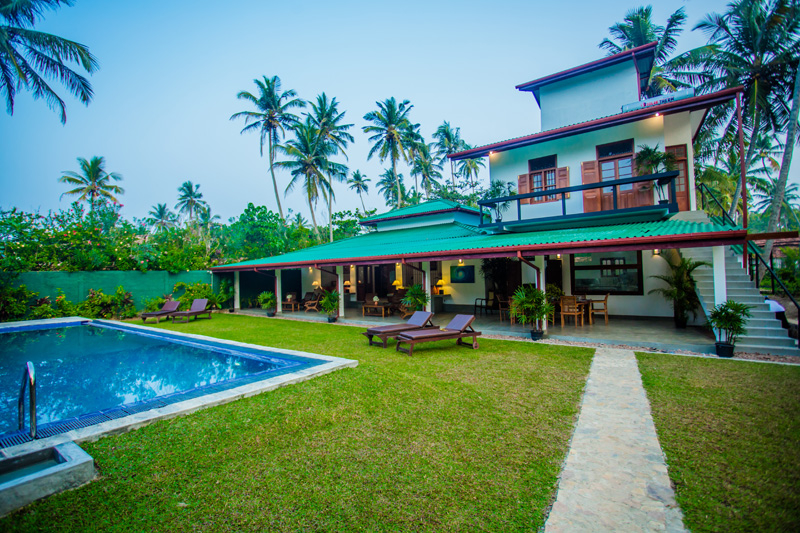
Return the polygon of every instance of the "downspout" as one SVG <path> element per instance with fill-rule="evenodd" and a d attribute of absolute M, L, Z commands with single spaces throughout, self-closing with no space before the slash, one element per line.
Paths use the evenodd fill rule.
<path fill-rule="evenodd" d="M 541 273 L 539 267 L 532 263 L 522 256 L 521 251 L 517 251 L 517 256 L 518 260 L 519 260 L 535 270 L 536 274 L 536 281 L 537 289 L 541 290 Z"/>

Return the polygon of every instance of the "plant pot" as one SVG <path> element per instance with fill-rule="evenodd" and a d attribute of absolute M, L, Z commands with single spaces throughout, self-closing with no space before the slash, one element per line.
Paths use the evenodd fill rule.
<path fill-rule="evenodd" d="M 716 352 L 719 357 L 728 358 L 733 357 L 734 353 L 734 345 L 726 343 L 719 342 L 715 342 Z"/>
<path fill-rule="evenodd" d="M 328 323 L 333 323 L 337 321 L 337 316 L 328 316 L 327 319 Z"/>
<path fill-rule="evenodd" d="M 230 313 L 234 313 L 235 310 L 233 308 L 229 308 L 228 311 Z"/>
<path fill-rule="evenodd" d="M 268 316 L 266 317 L 274 317 L 276 313 L 275 311 L 267 311 L 266 315 Z"/>
<path fill-rule="evenodd" d="M 542 339 L 544 336 L 544 332 L 541 330 L 530 330 L 531 338 L 533 341 L 537 341 Z"/>

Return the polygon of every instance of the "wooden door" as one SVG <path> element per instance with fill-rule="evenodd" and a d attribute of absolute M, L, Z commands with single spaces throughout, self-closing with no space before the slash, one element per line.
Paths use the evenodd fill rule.
<path fill-rule="evenodd" d="M 687 145 L 666 146 L 666 152 L 674 155 L 676 159 L 676 168 L 679 172 L 679 176 L 675 179 L 676 199 L 680 211 L 688 211 L 690 208 L 689 193 L 688 168 Z"/>
<path fill-rule="evenodd" d="M 601 196 L 600 189 L 583 190 L 583 204 L 585 213 L 600 211 L 602 209 L 600 196 Z M 599 183 L 599 178 L 597 168 L 597 161 L 592 160 L 581 163 L 582 185 Z"/>
<path fill-rule="evenodd" d="M 625 158 L 604 160 L 600 162 L 600 181 L 605 182 L 612 182 L 621 179 L 626 179 L 633 176 L 633 161 L 631 157 L 623 157 Z M 638 206 L 638 190 L 634 188 L 633 184 L 616 186 L 617 192 L 617 209 L 624 209 Z M 602 190 L 602 210 L 609 210 L 614 209 L 613 196 L 614 187 L 604 187 Z"/>

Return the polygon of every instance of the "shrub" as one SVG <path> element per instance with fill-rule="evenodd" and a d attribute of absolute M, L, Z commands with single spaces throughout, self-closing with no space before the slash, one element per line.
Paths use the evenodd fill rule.
<path fill-rule="evenodd" d="M 324 312 L 330 316 L 337 316 L 339 311 L 340 295 L 338 291 L 334 290 L 335 291 L 326 292 L 322 297 L 320 301 L 320 306 L 323 312 Z"/>
<path fill-rule="evenodd" d="M 112 313 L 114 317 L 122 319 L 135 317 L 137 313 L 132 295 L 130 292 L 124 290 L 123 286 L 118 286 L 114 295 L 111 297 L 112 301 Z"/>
<path fill-rule="evenodd" d="M 144 307 L 143 312 L 154 312 L 160 310 L 161 308 L 168 299 L 162 296 L 163 297 L 146 298 L 142 300 L 143 306 Z"/>
<path fill-rule="evenodd" d="M 271 291 L 265 291 L 260 293 L 257 299 L 259 304 L 262 309 L 266 310 L 275 309 L 277 304 L 276 295 Z"/>
<path fill-rule="evenodd" d="M 24 319 L 29 310 L 29 302 L 34 298 L 38 296 L 38 293 L 30 292 L 24 284 L 14 288 L 10 283 L 0 284 L 0 322 L 20 320 Z"/>
<path fill-rule="evenodd" d="M 101 289 L 96 290 L 90 289 L 86 298 L 78 307 L 80 315 L 89 318 L 112 318 L 114 305 L 113 299 L 111 295 L 105 295 Z"/>
<path fill-rule="evenodd" d="M 420 311 L 424 309 L 430 299 L 421 284 L 415 284 L 408 288 L 405 296 L 401 301 L 402 304 L 412 311 Z"/>
<path fill-rule="evenodd" d="M 77 305 L 67 299 L 62 290 L 58 288 L 58 294 L 55 301 L 55 308 L 58 317 L 64 317 L 77 316 L 79 313 Z"/>
<path fill-rule="evenodd" d="M 49 297 L 36 299 L 31 309 L 29 317 L 31 319 L 48 319 L 57 317 L 57 312 L 52 308 Z"/>
<path fill-rule="evenodd" d="M 214 298 L 214 294 L 210 284 L 201 282 L 197 282 L 193 284 L 189 284 L 185 282 L 177 282 L 173 288 L 173 293 L 177 293 L 182 290 L 185 291 L 177 298 L 181 303 L 178 309 L 183 310 L 187 310 L 190 308 L 191 304 L 194 299 L 207 299 L 211 302 Z"/>

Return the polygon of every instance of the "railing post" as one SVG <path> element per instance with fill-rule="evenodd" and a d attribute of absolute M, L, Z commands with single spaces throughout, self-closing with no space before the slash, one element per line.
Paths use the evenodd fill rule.
<path fill-rule="evenodd" d="M 520 199 L 517 199 L 517 220 L 520 221 L 522 220 L 521 215 L 521 203 Z"/>
<path fill-rule="evenodd" d="M 562 215 L 565 216 L 566 216 L 566 193 L 561 192 L 562 208 Z"/>
<path fill-rule="evenodd" d="M 36 437 L 36 393 L 35 372 L 34 367 L 32 362 L 27 362 L 24 371 L 18 401 L 18 421 L 20 430 L 24 429 L 25 408 L 24 405 L 24 396 L 26 385 L 29 389 L 30 403 L 30 435 L 34 440 Z"/>
<path fill-rule="evenodd" d="M 618 206 L 617 201 L 617 186 L 612 187 L 613 206 L 613 210 L 617 210 Z M 602 207 L 602 199 L 601 201 L 601 209 Z"/>

